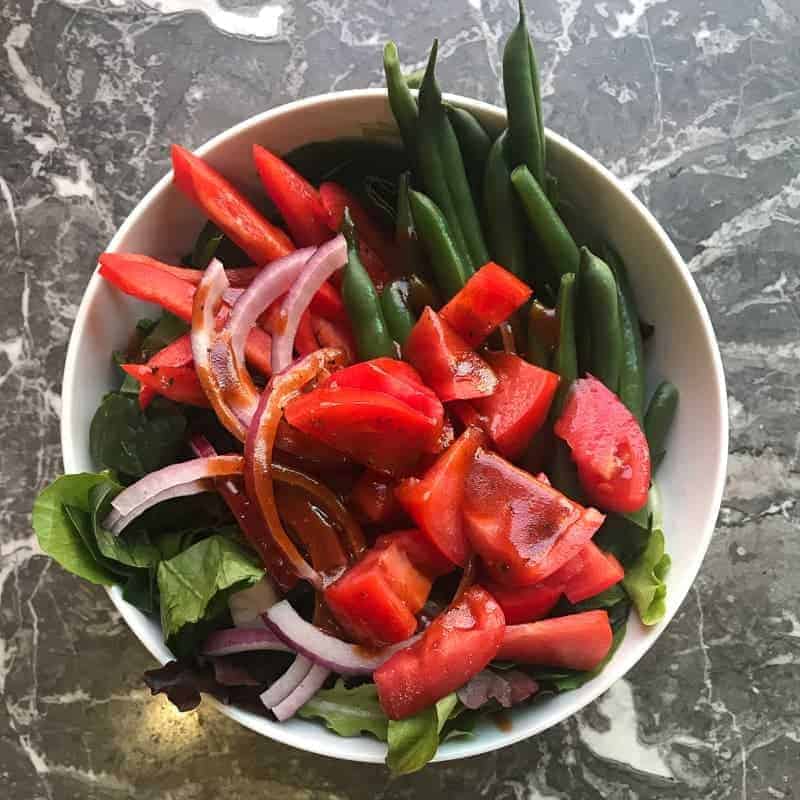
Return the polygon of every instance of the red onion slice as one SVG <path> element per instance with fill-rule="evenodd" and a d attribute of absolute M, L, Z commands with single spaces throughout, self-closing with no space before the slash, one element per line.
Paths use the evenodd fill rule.
<path fill-rule="evenodd" d="M 285 324 L 282 331 L 273 336 L 272 347 L 272 367 L 275 374 L 291 365 L 295 338 L 302 316 L 316 293 L 332 274 L 343 267 L 347 261 L 347 247 L 344 237 L 340 234 L 335 238 L 319 247 L 305 265 L 302 271 L 293 283 L 283 304 L 282 312 Z"/>
<path fill-rule="evenodd" d="M 242 474 L 244 462 L 242 456 L 228 455 L 194 459 L 165 467 L 149 474 L 118 494 L 111 503 L 112 509 L 103 524 L 111 532 L 117 534 L 131 521 L 152 505 L 170 498 L 210 490 L 208 479 Z"/>
<path fill-rule="evenodd" d="M 272 631 L 266 628 L 231 628 L 215 631 L 208 636 L 202 646 L 202 654 L 208 656 L 221 656 L 247 652 L 262 651 L 273 651 L 292 652 L 288 646 Z"/>
<path fill-rule="evenodd" d="M 260 696 L 261 701 L 270 710 L 287 698 L 298 686 L 313 667 L 313 662 L 309 659 L 302 655 L 297 655 L 292 664 L 282 676 L 277 680 L 264 692 Z"/>
<path fill-rule="evenodd" d="M 301 617 L 285 599 L 271 608 L 262 616 L 269 627 L 293 650 L 306 656 L 316 663 L 342 675 L 369 675 L 395 653 L 409 646 L 419 638 L 419 634 L 403 642 L 366 654 L 363 648 L 343 641 L 324 632 Z"/>
<path fill-rule="evenodd" d="M 284 721 L 290 718 L 317 693 L 324 683 L 330 673 L 328 669 L 318 664 L 315 664 L 292 693 L 279 703 L 271 708 L 278 721 Z"/>
<path fill-rule="evenodd" d="M 244 363 L 246 339 L 250 329 L 265 310 L 288 291 L 301 274 L 315 251 L 312 246 L 295 251 L 284 257 L 272 262 L 258 274 L 235 303 L 229 319 L 225 327 L 230 333 L 230 342 L 234 357 L 240 363 Z"/>

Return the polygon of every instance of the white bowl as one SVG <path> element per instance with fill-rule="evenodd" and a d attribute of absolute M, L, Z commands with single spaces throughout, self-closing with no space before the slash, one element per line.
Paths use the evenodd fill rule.
<path fill-rule="evenodd" d="M 456 759 L 491 751 L 534 735 L 558 723 L 588 704 L 624 676 L 656 641 L 689 591 L 709 544 L 721 500 L 726 469 L 728 435 L 726 394 L 721 360 L 709 317 L 690 273 L 674 245 L 647 209 L 598 162 L 562 137 L 548 131 L 548 164 L 559 180 L 559 190 L 617 248 L 626 261 L 643 317 L 655 324 L 656 334 L 648 352 L 651 383 L 667 376 L 681 391 L 680 410 L 669 441 L 669 452 L 659 472 L 668 549 L 673 559 L 668 582 L 667 613 L 659 625 L 647 629 L 632 615 L 625 640 L 601 675 L 581 688 L 514 711 L 510 730 L 503 732 L 489 722 L 477 729 L 475 737 L 443 743 L 435 761 Z M 212 139 L 196 151 L 246 192 L 258 197 L 261 191 L 250 148 L 256 142 L 282 153 L 309 142 L 340 137 L 397 138 L 396 127 L 383 89 L 330 94 L 299 101 L 259 114 Z M 67 472 L 95 470 L 89 451 L 89 423 L 102 395 L 116 385 L 111 352 L 126 345 L 135 321 L 150 309 L 144 304 L 127 297 L 93 274 L 81 303 L 68 348 L 63 381 L 61 430 L 64 466 Z M 107 250 L 140 252 L 169 261 L 188 251 L 205 220 L 172 184 L 170 174 L 161 179 L 129 215 Z M 315 723 L 297 719 L 280 724 L 239 709 L 219 705 L 222 712 L 260 734 L 304 750 L 353 761 L 380 762 L 385 759 L 386 746 L 369 737 L 343 738 Z M 126 622 L 155 658 L 164 663 L 171 659 L 158 623 L 124 601 L 115 586 L 108 593 Z M 448 99 L 467 108 L 494 129 L 505 125 L 505 111 L 477 101 L 454 96 Z"/>

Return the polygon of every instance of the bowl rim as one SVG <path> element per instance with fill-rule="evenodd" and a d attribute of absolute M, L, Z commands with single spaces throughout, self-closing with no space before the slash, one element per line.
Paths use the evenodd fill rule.
<path fill-rule="evenodd" d="M 480 738 L 452 742 L 437 751 L 432 763 L 475 756 L 507 747 L 544 731 L 563 721 L 596 699 L 630 671 L 654 644 L 684 601 L 696 578 L 711 541 L 723 494 L 727 468 L 729 433 L 726 385 L 721 356 L 709 314 L 690 271 L 672 241 L 652 214 L 631 191 L 594 157 L 552 130 L 546 129 L 546 137 L 598 177 L 620 196 L 639 226 L 647 227 L 659 240 L 690 296 L 712 359 L 713 381 L 719 413 L 719 426 L 716 433 L 721 446 L 710 487 L 710 499 L 698 540 L 698 557 L 684 575 L 684 586 L 680 599 L 657 625 L 648 629 L 648 636 L 627 652 L 624 660 L 612 659 L 601 674 L 583 687 L 587 692 L 564 704 L 555 715 L 540 724 L 518 725 L 501 739 L 482 744 Z M 72 418 L 72 388 L 78 373 L 78 351 L 90 310 L 102 281 L 96 267 L 83 294 L 70 336 L 62 378 L 62 407 L 60 433 L 65 473 L 75 472 L 77 443 L 68 423 Z M 275 118 L 311 107 L 363 99 L 388 97 L 386 89 L 372 88 L 320 94 L 281 105 L 252 116 L 212 137 L 194 151 L 198 156 L 204 156 L 240 134 Z M 361 753 L 358 745 L 362 736 L 351 738 L 352 746 L 344 753 L 326 746 L 325 739 L 316 739 L 272 722 L 269 733 L 255 727 L 241 709 L 223 704 L 208 696 L 204 701 L 209 701 L 225 714 L 256 733 L 314 754 L 363 763 L 382 763 L 382 757 L 374 753 Z M 109 243 L 107 251 L 115 251 L 139 218 L 146 214 L 157 197 L 171 185 L 173 172 L 169 170 L 145 195 L 126 217 Z M 150 653 L 163 665 L 168 651 L 162 641 L 158 647 L 133 616 L 118 587 L 112 585 L 105 589 L 128 626 Z M 449 93 L 444 96 L 446 100 L 502 124 L 506 119 L 505 109 L 483 101 Z"/>

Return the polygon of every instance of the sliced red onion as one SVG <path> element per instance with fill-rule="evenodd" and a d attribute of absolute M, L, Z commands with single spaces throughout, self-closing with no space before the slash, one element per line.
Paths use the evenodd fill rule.
<path fill-rule="evenodd" d="M 279 721 L 284 721 L 290 718 L 316 694 L 322 686 L 330 673 L 328 669 L 316 663 L 291 694 L 271 709 L 274 714 Z"/>
<path fill-rule="evenodd" d="M 223 294 L 223 302 L 230 306 L 234 305 L 244 293 L 245 289 L 241 288 L 229 287 Z"/>
<path fill-rule="evenodd" d="M 112 509 L 104 522 L 104 526 L 113 533 L 117 534 L 136 517 L 155 504 L 174 497 L 211 490 L 212 487 L 206 479 L 243 474 L 243 458 L 235 455 L 195 459 L 168 466 L 149 474 L 118 494 L 111 503 Z"/>
<path fill-rule="evenodd" d="M 112 533 L 117 535 L 123 530 L 134 520 L 150 508 L 160 503 L 173 499 L 213 491 L 215 487 L 212 481 L 207 479 L 200 479 L 168 488 L 152 496 L 144 503 L 137 507 L 130 513 L 124 516 L 118 515 L 113 508 L 104 521 L 105 527 Z"/>
<path fill-rule="evenodd" d="M 324 632 L 301 617 L 285 599 L 271 608 L 262 616 L 271 629 L 293 650 L 306 656 L 316 663 L 339 674 L 348 675 L 369 675 L 395 653 L 409 646 L 419 638 L 419 634 L 403 642 L 366 654 L 361 647 L 343 641 Z"/>
<path fill-rule="evenodd" d="M 462 704 L 471 710 L 479 708 L 491 700 L 496 700 L 503 708 L 509 708 L 528 698 L 537 692 L 539 688 L 538 683 L 527 674 L 519 670 L 511 669 L 501 673 L 486 669 L 473 676 L 468 683 L 461 687 L 457 692 L 458 697 Z"/>
<path fill-rule="evenodd" d="M 284 370 L 291 364 L 296 333 L 302 316 L 316 293 L 333 273 L 345 266 L 347 259 L 347 246 L 344 237 L 340 234 L 319 247 L 305 265 L 302 271 L 293 283 L 283 304 L 284 328 L 273 336 L 272 347 L 272 367 L 274 374 Z"/>
<path fill-rule="evenodd" d="M 214 631 L 206 638 L 201 651 L 204 656 L 222 656 L 238 653 L 260 651 L 270 651 L 293 652 L 273 631 L 265 627 L 260 628 L 230 628 Z"/>
<path fill-rule="evenodd" d="M 282 258 L 272 262 L 259 273 L 236 302 L 225 327 L 230 333 L 231 348 L 238 363 L 244 363 L 244 353 L 246 340 L 250 329 L 265 310 L 288 291 L 301 274 L 315 251 L 314 247 L 297 250 Z"/>
<path fill-rule="evenodd" d="M 210 659 L 213 667 L 216 682 L 224 686 L 259 686 L 260 682 L 253 678 L 246 669 L 227 658 L 223 657 L 214 657 Z"/>
<path fill-rule="evenodd" d="M 298 686 L 313 667 L 313 662 L 309 659 L 302 655 L 297 655 L 292 664 L 282 676 L 277 680 L 264 692 L 260 696 L 261 701 L 270 710 L 287 698 Z"/>
<path fill-rule="evenodd" d="M 253 586 L 241 591 L 231 594 L 228 599 L 229 609 L 235 626 L 239 628 L 264 628 L 264 623 L 261 614 L 265 612 L 280 599 L 270 579 L 265 575 L 260 581 Z"/>

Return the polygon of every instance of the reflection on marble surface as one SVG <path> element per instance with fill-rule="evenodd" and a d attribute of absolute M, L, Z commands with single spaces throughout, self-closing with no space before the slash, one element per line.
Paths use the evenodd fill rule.
<path fill-rule="evenodd" d="M 695 587 L 659 643 L 629 676 L 583 713 L 535 739 L 464 763 L 435 766 L 414 777 L 391 781 L 383 768 L 336 763 L 262 740 L 209 708 L 180 717 L 142 688 L 140 674 L 152 661 L 117 615 L 103 591 L 77 581 L 38 555 L 28 524 L 33 493 L 61 469 L 58 434 L 59 384 L 68 332 L 96 255 L 147 188 L 167 170 L 167 146 L 173 140 L 192 147 L 252 113 L 304 95 L 381 84 L 380 49 L 386 35 L 396 39 L 409 66 L 421 66 L 431 37 L 440 36 L 441 77 L 450 90 L 498 102 L 500 46 L 515 20 L 515 0 L 448 0 L 439 4 L 381 0 L 252 0 L 5 0 L 0 9 L 0 249 L 4 282 L 0 303 L 0 475 L 0 780 L 7 798 L 190 800 L 244 794 L 280 798 L 468 797 L 517 798 L 797 798 L 800 778 L 800 600 L 798 596 L 800 345 L 798 298 L 800 243 L 800 7 L 795 0 L 604 0 L 531 0 L 531 21 L 540 56 L 548 124 L 609 165 L 652 208 L 686 258 L 713 315 L 729 380 L 732 439 L 728 487 L 716 535 Z"/>

